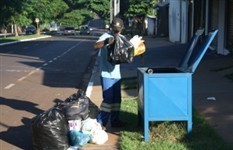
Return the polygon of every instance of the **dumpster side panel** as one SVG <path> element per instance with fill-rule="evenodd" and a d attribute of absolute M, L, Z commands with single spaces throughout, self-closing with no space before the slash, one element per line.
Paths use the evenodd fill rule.
<path fill-rule="evenodd" d="M 148 85 L 148 91 L 147 89 L 148 95 L 148 109 L 149 115 L 148 113 L 149 118 L 152 118 L 149 120 L 166 120 L 166 121 L 179 119 L 184 120 L 186 120 L 188 113 L 188 97 L 189 93 L 188 88 L 189 87 L 188 82 L 189 78 L 186 78 L 186 76 L 181 76 L 179 77 L 172 77 L 149 78 Z"/>

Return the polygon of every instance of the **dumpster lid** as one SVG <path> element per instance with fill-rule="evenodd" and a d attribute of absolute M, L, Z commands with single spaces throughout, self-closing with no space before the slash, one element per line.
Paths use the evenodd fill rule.
<path fill-rule="evenodd" d="M 200 36 L 203 32 L 203 30 L 198 30 L 191 40 L 190 44 L 188 48 L 185 52 L 183 58 L 182 58 L 180 63 L 178 67 L 178 68 L 184 72 L 189 72 L 194 73 L 194 72 L 210 45 L 216 35 L 218 31 L 219 30 L 215 30 L 212 32 L 208 33 L 208 35 L 206 35 L 202 43 L 201 44 L 196 46 L 198 40 Z"/>

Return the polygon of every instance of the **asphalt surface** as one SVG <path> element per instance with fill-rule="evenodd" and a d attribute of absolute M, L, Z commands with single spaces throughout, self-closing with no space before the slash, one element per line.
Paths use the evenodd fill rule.
<path fill-rule="evenodd" d="M 0 111 L 1 109 L 0 118 L 0 150 L 16 150 L 21 149 L 28 150 L 32 149 L 32 136 L 30 126 L 31 118 L 47 110 L 59 102 L 63 101 L 71 95 L 75 93 L 80 89 L 85 89 L 90 79 L 92 65 L 94 64 L 97 52 L 93 50 L 93 43 L 96 39 L 90 37 L 68 36 L 59 36 L 55 37 L 24 42 L 13 43 L 9 45 L 0 46 Z"/>

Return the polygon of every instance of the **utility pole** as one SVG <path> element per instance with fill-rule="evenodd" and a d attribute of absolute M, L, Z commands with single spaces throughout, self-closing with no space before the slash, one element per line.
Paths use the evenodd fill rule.
<path fill-rule="evenodd" d="M 110 22 L 112 22 L 113 18 L 118 16 L 120 11 L 120 0 L 110 0 Z"/>
<path fill-rule="evenodd" d="M 114 17 L 115 17 L 119 16 L 120 10 L 120 0 L 114 0 Z"/>
<path fill-rule="evenodd" d="M 113 1 L 115 0 L 110 0 L 110 24 L 112 22 L 113 18 Z"/>

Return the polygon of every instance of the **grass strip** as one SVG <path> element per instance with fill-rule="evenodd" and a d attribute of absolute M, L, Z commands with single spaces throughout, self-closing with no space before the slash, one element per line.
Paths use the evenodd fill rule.
<path fill-rule="evenodd" d="M 142 127 L 138 126 L 138 120 L 137 111 L 138 113 L 137 98 L 135 97 L 127 97 L 123 99 L 121 109 L 121 119 L 127 122 L 127 126 L 121 130 L 120 147 L 121 150 L 136 150 L 134 149 L 141 150 L 204 150 L 233 150 L 233 147 L 224 141 L 211 127 L 202 116 L 200 116 L 194 109 L 193 116 L 193 128 L 191 133 L 187 136 L 186 129 L 186 122 L 150 122 L 150 138 L 149 142 L 144 142 L 142 135 Z"/>
<path fill-rule="evenodd" d="M 45 35 L 39 35 L 33 34 L 35 35 L 27 35 L 13 36 L 9 36 L 5 38 L 3 37 L 0 38 L 0 43 L 5 43 L 9 42 L 18 41 L 26 39 L 37 38 L 38 37 L 42 37 Z"/>

